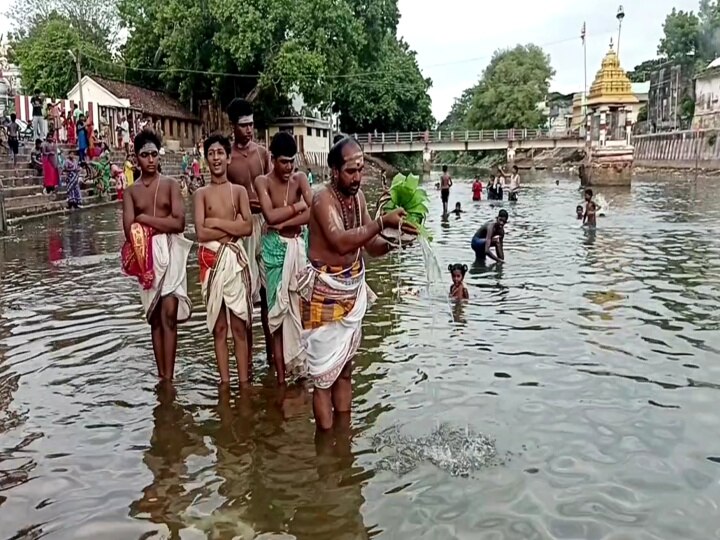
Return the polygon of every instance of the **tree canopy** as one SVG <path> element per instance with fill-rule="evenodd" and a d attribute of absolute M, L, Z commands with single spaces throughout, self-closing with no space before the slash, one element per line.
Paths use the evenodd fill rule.
<path fill-rule="evenodd" d="M 38 15 L 33 25 L 27 30 L 20 29 L 10 36 L 10 60 L 20 65 L 24 91 L 29 93 L 38 88 L 47 95 L 58 98 L 67 96 L 68 91 L 78 82 L 75 63 L 69 51 L 77 54 L 79 49 L 92 51 L 93 56 L 103 62 L 85 58 L 83 63 L 86 68 L 101 73 L 108 73 L 107 63 L 111 61 L 111 56 L 104 44 L 98 44 L 84 39 L 81 47 L 77 28 L 72 20 L 56 12 L 52 12 L 47 15 Z"/>
<path fill-rule="evenodd" d="M 475 89 L 468 111 L 466 125 L 471 129 L 531 128 L 540 126 L 544 120 L 542 112 L 538 110 L 537 104 L 547 97 L 550 80 L 555 73 L 550 64 L 550 57 L 539 47 L 530 43 L 529 45 L 519 45 L 514 48 L 496 51 Z"/>
<path fill-rule="evenodd" d="M 673 8 L 670 14 L 667 15 L 663 26 L 663 36 L 658 47 L 658 53 L 668 59 L 673 60 L 679 60 L 694 57 L 698 51 L 699 25 L 699 21 L 696 15 L 692 11 L 687 12 Z"/>

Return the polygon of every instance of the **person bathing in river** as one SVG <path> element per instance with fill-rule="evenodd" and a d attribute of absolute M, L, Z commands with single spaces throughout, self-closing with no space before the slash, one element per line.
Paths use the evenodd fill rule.
<path fill-rule="evenodd" d="M 262 277 L 261 240 L 264 223 L 262 212 L 254 186 L 255 179 L 259 176 L 268 174 L 271 168 L 270 155 L 266 149 L 253 141 L 254 133 L 254 121 L 252 105 L 243 99 L 235 98 L 227 108 L 228 118 L 233 126 L 234 140 L 231 159 L 227 173 L 229 181 L 246 188 L 252 213 L 253 233 L 245 238 L 245 248 L 249 258 L 252 290 L 253 305 L 260 304 L 262 324 L 265 338 L 268 361 L 272 364 L 272 338 L 268 324 L 267 298 Z"/>
<path fill-rule="evenodd" d="M 576 208 L 576 216 L 577 220 L 583 220 L 584 214 L 584 210 L 582 205 L 577 205 Z"/>
<path fill-rule="evenodd" d="M 210 183 L 194 192 L 193 200 L 195 229 L 200 246 L 198 252 L 202 297 L 207 309 L 206 318 L 207 327 L 213 336 L 215 354 L 221 385 L 230 382 L 229 350 L 227 340 L 229 327 L 233 339 L 238 379 L 241 385 L 248 384 L 251 376 L 251 355 L 248 346 L 248 336 L 252 329 L 252 311 L 249 263 L 242 239 L 252 233 L 252 220 L 247 192 L 244 187 L 230 183 L 226 175 L 231 156 L 231 143 L 224 135 L 214 134 L 204 140 L 204 155 L 209 167 Z"/>
<path fill-rule="evenodd" d="M 270 146 L 272 169 L 270 173 L 255 179 L 255 186 L 264 218 L 269 232 L 263 236 L 261 252 L 265 274 L 269 327 L 272 334 L 273 356 L 278 384 L 284 385 L 287 375 L 305 375 L 305 364 L 301 341 L 300 301 L 297 291 L 297 276 L 307 265 L 305 225 L 309 222 L 313 193 L 308 179 L 303 172 L 293 172 L 297 148 L 294 137 L 286 132 L 279 132 L 273 136 Z"/>
<path fill-rule="evenodd" d="M 517 166 L 513 165 L 512 169 L 512 173 L 510 175 L 509 184 L 508 201 L 515 202 L 517 201 L 519 191 L 520 187 L 520 179 L 519 170 Z M 506 176 L 507 176 L 504 170 L 501 167 L 499 170 L 502 183 L 504 183 Z M 500 190 L 500 199 L 502 199 L 502 184 Z"/>
<path fill-rule="evenodd" d="M 441 199 L 443 207 L 443 216 L 446 216 L 448 213 L 448 205 L 450 190 L 453 184 L 450 176 L 448 173 L 448 165 L 443 165 L 442 169 L 443 173 L 441 177 L 440 182 Z"/>
<path fill-rule="evenodd" d="M 460 202 L 456 202 L 455 208 L 454 208 L 453 212 L 458 218 L 463 212 L 463 211 L 461 207 L 461 203 Z"/>
<path fill-rule="evenodd" d="M 497 191 L 496 178 L 494 174 L 490 174 L 490 179 L 487 185 L 487 200 L 497 200 Z"/>
<path fill-rule="evenodd" d="M 508 220 L 508 212 L 503 209 L 498 214 L 496 220 L 489 221 L 480 227 L 472 238 L 471 245 L 478 261 L 484 261 L 486 256 L 488 256 L 495 261 L 500 263 L 504 262 L 504 227 Z M 490 250 L 495 247 L 495 254 Z"/>
<path fill-rule="evenodd" d="M 593 200 L 593 190 L 589 188 L 584 191 L 585 209 L 583 219 L 583 225 L 587 225 L 590 227 L 596 227 L 596 216 L 598 208 L 596 204 Z"/>
<path fill-rule="evenodd" d="M 309 374 L 314 384 L 313 401 L 314 416 L 318 429 L 327 430 L 333 427 L 334 415 L 348 415 L 351 407 L 352 393 L 351 376 L 352 360 L 360 344 L 363 319 L 368 306 L 376 298 L 365 282 L 364 252 L 372 256 L 380 256 L 390 251 L 391 245 L 379 235 L 386 228 L 399 228 L 406 215 L 402 208 L 371 219 L 365 197 L 360 188 L 364 165 L 363 153 L 358 143 L 353 139 L 346 137 L 335 143 L 329 152 L 328 161 L 332 176 L 331 182 L 315 193 L 310 210 L 309 233 L 309 264 L 298 278 L 303 328 L 302 336 Z M 403 228 L 416 234 L 415 229 L 404 223 Z"/>
<path fill-rule="evenodd" d="M 143 130 L 135 137 L 134 146 L 141 174 L 138 180 L 125 192 L 123 202 L 123 227 L 126 240 L 121 251 L 122 270 L 126 275 L 136 278 L 140 287 L 140 295 L 145 317 L 150 326 L 154 354 L 160 379 L 166 381 L 173 380 L 177 343 L 177 324 L 190 318 L 192 305 L 187 293 L 186 273 L 187 259 L 193 243 L 183 236 L 185 226 L 185 212 L 178 182 L 158 174 L 158 159 L 161 142 L 153 132 Z"/>
<path fill-rule="evenodd" d="M 449 294 L 450 298 L 457 300 L 464 300 L 469 298 L 469 294 L 467 289 L 464 284 L 464 278 L 468 269 L 467 265 L 461 264 L 450 264 L 448 268 L 452 278 L 453 283 L 451 285 Z"/>
<path fill-rule="evenodd" d="M 478 176 L 476 176 L 472 185 L 472 201 L 481 201 L 482 190 L 483 186 Z"/>

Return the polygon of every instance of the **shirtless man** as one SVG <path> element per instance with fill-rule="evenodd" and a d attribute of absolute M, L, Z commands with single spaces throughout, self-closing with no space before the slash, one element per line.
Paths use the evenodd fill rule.
<path fill-rule="evenodd" d="M 397 228 L 405 216 L 404 209 L 396 209 L 373 220 L 368 211 L 365 197 L 360 187 L 364 166 L 362 150 L 356 141 L 346 137 L 335 143 L 329 153 L 328 160 L 332 176 L 331 183 L 315 193 L 311 206 L 309 228 L 309 265 L 299 278 L 304 343 L 309 374 L 314 384 L 313 407 L 317 429 L 327 430 L 333 427 L 334 415 L 346 415 L 350 412 L 352 396 L 351 374 L 352 362 L 361 340 L 362 321 L 368 306 L 376 297 L 365 283 L 364 274 L 363 251 L 372 256 L 384 255 L 392 247 L 380 237 L 380 232 L 386 227 Z"/>
<path fill-rule="evenodd" d="M 297 274 L 307 266 L 305 236 L 301 234 L 310 217 L 309 207 L 312 201 L 313 192 L 308 179 L 303 172 L 294 172 L 297 147 L 293 136 L 285 132 L 278 132 L 272 139 L 270 146 L 272 169 L 269 174 L 256 178 L 255 187 L 269 232 L 263 236 L 261 253 L 265 273 L 269 323 L 273 338 L 273 354 L 278 384 L 285 384 L 286 373 L 299 375 L 304 373 L 304 363 L 301 339 L 300 305 L 297 290 Z"/>
<path fill-rule="evenodd" d="M 160 175 L 158 169 L 161 143 L 157 135 L 148 131 L 143 131 L 135 137 L 134 146 L 141 175 L 125 192 L 123 200 L 123 226 L 126 242 L 122 251 L 122 265 L 125 273 L 138 279 L 145 316 L 151 327 L 152 344 L 159 377 L 164 380 L 173 380 L 177 341 L 177 323 L 186 321 L 190 317 L 192 306 L 186 291 L 186 264 L 192 242 L 184 237 L 185 217 L 183 201 L 179 185 L 175 180 Z"/>
<path fill-rule="evenodd" d="M 590 227 L 596 227 L 596 222 L 597 206 L 593 199 L 594 195 L 592 189 L 589 188 L 584 191 L 584 199 L 586 203 L 584 215 L 583 220 L 583 225 L 587 225 Z"/>
<path fill-rule="evenodd" d="M 519 191 L 520 187 L 520 179 L 519 170 L 517 166 L 513 164 L 512 171 L 509 181 L 508 201 L 515 202 L 517 201 Z M 504 170 L 500 169 L 503 179 L 507 176 Z"/>
<path fill-rule="evenodd" d="M 211 180 L 208 186 L 199 188 L 194 195 L 194 222 L 200 247 L 198 253 L 203 298 L 207 307 L 207 325 L 213 336 L 214 346 L 221 384 L 228 383 L 230 378 L 227 336 L 229 324 L 234 344 L 238 378 L 241 385 L 250 382 L 250 352 L 248 348 L 248 336 L 252 328 L 252 308 L 248 259 L 241 238 L 249 235 L 252 231 L 251 214 L 247 192 L 243 186 L 234 185 L 228 181 L 227 171 L 231 153 L 230 139 L 215 133 L 204 140 L 204 155 L 208 165 Z"/>
<path fill-rule="evenodd" d="M 262 282 L 261 253 L 261 239 L 264 222 L 258 198 L 254 188 L 254 180 L 259 176 L 269 174 L 271 166 L 269 152 L 263 147 L 253 141 L 254 131 L 253 105 L 242 99 L 236 97 L 227 108 L 228 117 L 233 126 L 234 140 L 231 159 L 227 173 L 229 181 L 246 188 L 252 213 L 253 229 L 252 234 L 245 238 L 245 246 L 250 262 L 253 304 L 260 303 L 262 324 L 265 337 L 268 360 L 272 365 L 272 341 L 268 323 L 268 313 L 266 293 Z M 252 335 L 249 343 L 252 348 Z"/>
<path fill-rule="evenodd" d="M 504 237 L 504 227 L 508 220 L 508 215 L 507 211 L 503 209 L 498 214 L 496 220 L 489 221 L 480 227 L 476 232 L 471 241 L 471 246 L 476 255 L 477 261 L 484 261 L 486 256 L 488 256 L 495 261 L 500 263 L 504 262 L 504 251 L 503 247 Z M 495 248 L 496 253 L 492 254 L 491 247 Z"/>
<path fill-rule="evenodd" d="M 441 195 L 441 199 L 443 206 L 443 216 L 446 216 L 448 213 L 448 205 L 450 190 L 453 184 L 450 176 L 447 171 L 448 171 L 448 166 L 444 164 L 442 168 L 443 174 L 441 177 L 440 185 Z"/>

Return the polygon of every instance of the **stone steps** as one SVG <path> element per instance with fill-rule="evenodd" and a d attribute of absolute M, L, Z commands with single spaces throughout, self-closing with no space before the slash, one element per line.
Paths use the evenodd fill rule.
<path fill-rule="evenodd" d="M 65 192 L 54 194 L 20 198 L 23 204 L 15 206 L 8 206 L 9 201 L 6 200 L 6 213 L 8 221 L 11 223 L 41 215 L 49 215 L 61 213 L 67 210 L 67 202 L 65 198 Z M 108 197 L 102 197 L 93 194 L 94 190 L 90 189 L 82 190 L 82 208 L 88 207 L 100 202 L 111 202 L 117 200 L 117 194 L 112 189 Z"/>

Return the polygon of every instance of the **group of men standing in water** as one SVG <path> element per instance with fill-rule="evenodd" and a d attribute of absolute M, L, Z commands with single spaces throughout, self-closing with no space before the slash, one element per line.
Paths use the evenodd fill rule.
<path fill-rule="evenodd" d="M 385 228 L 399 228 L 406 214 L 402 208 L 371 218 L 360 185 L 364 168 L 363 152 L 355 140 L 339 136 L 327 156 L 332 180 L 314 193 L 306 175 L 295 168 L 297 147 L 293 136 L 285 132 L 276 133 L 267 150 L 253 141 L 254 121 L 250 103 L 236 98 L 227 109 L 235 140 L 216 133 L 206 138 L 203 149 L 212 181 L 195 193 L 193 202 L 202 295 L 206 308 L 207 329 L 212 333 L 221 385 L 230 382 L 228 329 L 232 337 L 240 387 L 249 384 L 252 376 L 252 308 L 259 303 L 268 359 L 274 367 L 278 384 L 285 385 L 288 377 L 308 377 L 313 383 L 313 409 L 318 428 L 331 429 L 335 414 L 349 413 L 352 395 L 350 375 L 354 356 L 360 343 L 363 316 L 375 297 L 365 281 L 364 252 L 372 256 L 384 255 L 393 248 L 380 234 Z M 169 381 L 173 379 L 177 342 L 177 323 L 189 319 L 192 308 L 187 292 L 186 268 L 192 242 L 184 237 L 185 210 L 178 182 L 159 174 L 158 161 L 161 142 L 155 133 L 143 130 L 134 141 L 141 177 L 126 193 L 123 203 L 123 226 L 126 240 L 121 253 L 123 272 L 137 279 L 145 315 L 150 327 L 159 379 Z"/>

